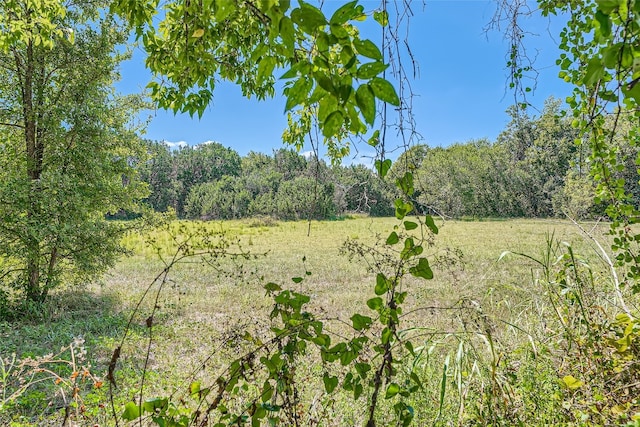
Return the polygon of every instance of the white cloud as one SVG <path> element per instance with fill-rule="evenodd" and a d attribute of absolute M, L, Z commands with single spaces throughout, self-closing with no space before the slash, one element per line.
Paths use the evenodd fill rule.
<path fill-rule="evenodd" d="M 219 143 L 216 141 L 212 140 L 209 140 L 202 142 L 197 145 L 205 145 L 215 143 Z"/>
<path fill-rule="evenodd" d="M 188 145 L 189 144 L 185 141 L 181 141 L 173 142 L 164 140 L 163 143 L 169 147 L 172 150 L 184 147 Z"/>

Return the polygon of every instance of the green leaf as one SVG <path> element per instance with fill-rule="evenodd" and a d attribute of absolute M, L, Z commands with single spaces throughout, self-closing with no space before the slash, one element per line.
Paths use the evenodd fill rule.
<path fill-rule="evenodd" d="M 420 258 L 417 265 L 409 269 L 410 273 L 414 276 L 429 280 L 433 279 L 433 273 L 426 258 Z"/>
<path fill-rule="evenodd" d="M 351 318 L 352 323 L 354 328 L 355 329 L 359 331 L 367 328 L 371 325 L 372 321 L 371 317 L 361 315 L 356 313 Z"/>
<path fill-rule="evenodd" d="M 295 44 L 295 31 L 293 23 L 289 17 L 285 16 L 280 20 L 279 27 L 279 33 L 286 51 L 290 53 L 291 56 L 293 56 Z"/>
<path fill-rule="evenodd" d="M 141 416 L 141 412 L 140 408 L 136 403 L 132 402 L 128 402 L 125 406 L 124 413 L 123 411 L 122 417 L 123 419 L 128 421 L 132 421 L 140 417 Z"/>
<path fill-rule="evenodd" d="M 285 108 L 285 111 L 289 111 L 294 107 L 302 103 L 308 98 L 309 91 L 312 85 L 312 82 L 304 77 L 300 77 L 286 92 L 287 100 Z"/>
<path fill-rule="evenodd" d="M 330 138 L 338 135 L 341 128 L 344 123 L 344 117 L 342 111 L 337 110 L 328 115 L 322 126 L 322 130 L 323 134 L 326 138 Z"/>
<path fill-rule="evenodd" d="M 438 228 L 435 223 L 432 216 L 430 215 L 426 215 L 425 219 L 425 223 L 428 228 L 430 229 L 433 234 L 438 234 Z"/>
<path fill-rule="evenodd" d="M 410 203 L 406 202 L 405 202 L 401 199 L 396 199 L 394 203 L 395 207 L 395 212 L 396 218 L 400 220 L 404 219 L 407 214 L 413 209 L 413 207 Z"/>
<path fill-rule="evenodd" d="M 337 110 L 338 106 L 338 101 L 336 97 L 332 94 L 324 96 L 319 102 L 318 113 L 318 120 L 321 122 L 325 122 L 328 116 L 332 113 Z"/>
<path fill-rule="evenodd" d="M 330 78 L 322 70 L 316 70 L 313 74 L 316 81 L 320 87 L 328 92 L 335 94 L 335 88 Z"/>
<path fill-rule="evenodd" d="M 327 393 L 332 393 L 335 389 L 338 384 L 338 378 L 335 376 L 329 376 L 329 374 L 328 373 L 324 373 L 323 378 L 325 389 Z"/>
<path fill-rule="evenodd" d="M 168 398 L 155 398 L 153 399 L 149 399 L 144 402 L 142 406 L 143 412 L 155 413 L 157 409 L 161 410 L 167 407 L 168 403 Z"/>
<path fill-rule="evenodd" d="M 400 106 L 400 101 L 395 89 L 391 83 L 386 80 L 381 78 L 375 77 L 369 83 L 375 96 L 379 99 L 392 105 L 396 106 Z"/>
<path fill-rule="evenodd" d="M 321 10 L 307 3 L 301 2 L 300 7 L 295 9 L 291 12 L 291 20 L 295 23 L 306 33 L 310 35 L 314 35 L 318 28 L 327 24 L 327 20 Z"/>
<path fill-rule="evenodd" d="M 377 171 L 380 177 L 383 178 L 386 176 L 390 168 L 391 168 L 392 162 L 390 159 L 387 159 L 383 161 L 379 160 L 376 160 L 374 164 Z"/>
<path fill-rule="evenodd" d="M 264 81 L 264 80 L 272 75 L 276 64 L 276 59 L 272 57 L 266 57 L 261 60 L 258 66 L 257 77 L 259 78 L 257 79 L 259 83 Z"/>
<path fill-rule="evenodd" d="M 356 101 L 359 108 L 365 120 L 368 124 L 373 125 L 375 120 L 376 110 L 375 97 L 373 92 L 368 85 L 360 85 L 356 92 Z"/>
<path fill-rule="evenodd" d="M 376 76 L 386 70 L 389 66 L 389 64 L 385 64 L 381 61 L 372 62 L 363 64 L 359 67 L 356 73 L 356 77 L 360 79 L 370 79 Z"/>
<path fill-rule="evenodd" d="M 274 292 L 282 290 L 282 289 L 278 284 L 271 282 L 270 282 L 265 285 L 264 284 L 264 289 L 268 292 Z"/>
<path fill-rule="evenodd" d="M 390 343 L 393 336 L 392 330 L 387 327 L 385 327 L 382 332 L 381 337 L 381 341 L 383 345 Z"/>
<path fill-rule="evenodd" d="M 356 0 L 345 4 L 336 10 L 330 19 L 330 23 L 333 24 L 341 25 L 359 15 L 358 9 L 356 8 L 358 1 Z"/>
<path fill-rule="evenodd" d="M 389 245 L 393 245 L 399 242 L 399 238 L 398 234 L 394 231 L 388 237 L 386 241 L 386 244 Z"/>
<path fill-rule="evenodd" d="M 189 387 L 189 392 L 191 396 L 197 396 L 201 389 L 201 381 L 195 381 L 191 383 Z"/>
<path fill-rule="evenodd" d="M 383 27 L 388 25 L 388 12 L 385 10 L 381 11 L 375 11 L 373 15 L 375 21 L 379 23 Z"/>
<path fill-rule="evenodd" d="M 620 4 L 620 0 L 596 0 L 597 6 L 598 6 L 598 10 L 605 14 L 609 15 L 609 14 L 618 8 Z"/>
<path fill-rule="evenodd" d="M 405 229 L 408 231 L 416 229 L 418 226 L 419 225 L 415 222 L 411 221 L 405 221 L 404 224 Z"/>
<path fill-rule="evenodd" d="M 381 295 L 385 293 L 389 290 L 389 283 L 386 277 L 382 273 L 378 273 L 376 277 L 376 284 L 374 290 L 375 294 L 377 295 Z"/>
<path fill-rule="evenodd" d="M 372 59 L 378 60 L 382 60 L 383 58 L 382 54 L 380 50 L 374 43 L 369 40 L 364 40 L 364 41 L 356 39 L 353 42 L 354 47 L 359 54 Z"/>
<path fill-rule="evenodd" d="M 375 311 L 382 307 L 383 306 L 383 302 L 382 298 L 378 297 L 374 297 L 374 298 L 369 299 L 366 304 L 371 309 Z"/>
<path fill-rule="evenodd" d="M 296 283 L 301 283 L 303 280 L 303 278 L 301 277 L 294 277 L 291 279 L 294 283 L 298 284 Z"/>
<path fill-rule="evenodd" d="M 221 2 L 220 0 L 215 2 L 216 7 L 215 14 L 216 21 L 220 22 L 225 20 L 229 15 L 235 11 L 236 6 L 235 2 L 223 0 Z"/>
<path fill-rule="evenodd" d="M 380 131 L 378 130 L 377 129 L 369 139 L 368 138 L 367 144 L 373 147 L 376 147 L 378 144 L 379 146 Z"/>
<path fill-rule="evenodd" d="M 562 378 L 562 384 L 570 390 L 576 390 L 580 388 L 584 385 L 584 382 L 579 380 L 573 376 L 572 375 L 568 375 Z"/>
<path fill-rule="evenodd" d="M 402 192 L 408 196 L 412 196 L 414 192 L 413 173 L 408 171 L 407 171 L 403 176 L 396 181 L 397 186 Z"/>
<path fill-rule="evenodd" d="M 385 399 L 389 399 L 397 395 L 400 391 L 400 387 L 398 384 L 394 383 L 390 383 L 387 388 L 385 395 Z"/>
<path fill-rule="evenodd" d="M 349 35 L 347 31 L 342 25 L 332 24 L 331 24 L 330 28 L 331 34 L 340 40 L 345 40 L 349 38 Z"/>
<path fill-rule="evenodd" d="M 595 17 L 599 25 L 600 32 L 603 37 L 609 37 L 611 34 L 611 21 L 608 15 L 605 14 L 600 10 L 596 12 Z"/>
<path fill-rule="evenodd" d="M 585 75 L 583 79 L 583 84 L 588 87 L 591 87 L 598 83 L 605 73 L 604 67 L 602 62 L 599 57 L 595 57 L 588 61 L 587 69 Z"/>

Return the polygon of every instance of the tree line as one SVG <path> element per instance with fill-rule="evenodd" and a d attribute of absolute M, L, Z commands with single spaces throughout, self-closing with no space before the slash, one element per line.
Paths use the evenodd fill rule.
<path fill-rule="evenodd" d="M 172 150 L 165 143 L 148 141 L 149 160 L 141 164 L 140 173 L 142 180 L 148 184 L 150 193 L 146 201 L 156 211 L 164 212 L 171 208 L 182 218 L 201 219 L 233 219 L 251 216 L 269 216 L 283 220 L 332 218 L 349 212 L 369 214 L 375 216 L 387 216 L 393 214 L 389 188 L 374 171 L 361 164 L 331 167 L 314 156 L 306 157 L 293 150 L 282 148 L 269 155 L 252 151 L 242 158 L 236 151 L 215 142 Z"/>
<path fill-rule="evenodd" d="M 569 118 L 563 116 L 561 101 L 548 99 L 539 115 L 526 115 L 514 108 L 510 109 L 511 121 L 495 141 L 479 139 L 444 147 L 414 146 L 400 156 L 385 179 L 364 165 L 331 166 L 314 156 L 306 157 L 293 150 L 282 148 L 269 155 L 252 151 L 242 158 L 236 151 L 217 142 L 173 150 L 161 142 L 146 142 L 151 158 L 140 166 L 141 179 L 149 185 L 150 194 L 146 201 L 154 210 L 163 212 L 172 207 L 181 218 L 204 219 L 231 219 L 252 216 L 270 216 L 284 220 L 307 219 L 326 219 L 350 213 L 363 213 L 375 216 L 394 215 L 393 201 L 399 196 L 395 182 L 408 171 L 412 171 L 415 189 L 414 202 L 425 212 L 450 218 L 473 217 L 569 217 L 581 219 L 604 215 L 604 207 L 594 201 L 595 189 L 588 172 L 589 151 L 586 144 L 575 143 L 578 135 Z M 620 139 L 618 143 L 618 157 L 628 165 L 615 178 L 624 180 L 627 191 L 636 201 L 640 201 L 640 188 L 634 163 L 638 151 Z"/>

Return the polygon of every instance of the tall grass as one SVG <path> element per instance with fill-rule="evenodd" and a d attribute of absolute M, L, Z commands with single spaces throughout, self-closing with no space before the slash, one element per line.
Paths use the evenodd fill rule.
<path fill-rule="evenodd" d="M 444 222 L 429 255 L 436 278 L 430 281 L 407 280 L 408 300 L 404 308 L 402 335 L 413 343 L 414 351 L 403 359 L 400 372 L 419 372 L 423 387 L 411 396 L 416 413 L 413 425 L 542 425 L 598 421 L 589 408 L 586 390 L 596 406 L 597 387 L 587 383 L 612 381 L 615 369 L 622 368 L 629 375 L 616 383 L 622 389 L 635 374 L 633 362 L 623 362 L 635 348 L 635 335 L 619 331 L 626 320 L 617 317 L 606 269 L 591 244 L 574 225 L 564 221 L 512 220 L 496 222 Z M 146 299 L 133 323 L 132 335 L 125 342 L 118 364 L 117 410 L 138 391 L 140 375 L 148 345 L 145 321 L 153 310 L 153 334 L 148 363 L 150 371 L 145 381 L 145 396 L 164 396 L 184 390 L 191 374 L 204 383 L 214 380 L 231 360 L 256 345 L 246 337 L 263 338 L 268 336 L 273 301 L 264 294 L 263 283 L 273 282 L 311 296 L 310 312 L 326 320 L 329 331 L 339 337 L 352 313 L 365 311 L 376 275 L 362 260 L 345 256 L 344 243 L 347 239 L 372 245 L 395 225 L 395 219 L 360 218 L 329 222 L 230 221 L 213 223 L 175 222 L 171 233 L 155 231 L 145 236 L 130 234 L 124 242 L 133 254 L 122 261 L 99 283 L 88 284 L 81 292 L 60 290 L 47 306 L 46 326 L 26 320 L 0 324 L 2 360 L 15 353 L 17 359 L 54 352 L 81 335 L 85 341 L 93 375 L 103 379 L 129 316 L 155 276 L 165 267 L 163 263 L 196 228 L 205 227 L 209 236 L 224 235 L 234 250 L 253 253 L 254 257 L 209 260 L 195 257 L 173 266 L 158 299 Z M 304 377 L 306 424 L 346 425 L 363 423 L 366 408 L 351 399 L 346 391 L 329 402 L 323 393 L 322 368 L 310 359 L 297 366 Z M 55 384 L 40 384 L 0 410 L 0 421 L 34 426 L 64 416 L 56 404 L 32 405 L 33 401 L 51 402 Z M 590 356 L 573 350 L 605 325 L 618 339 L 630 339 L 610 377 L 596 377 L 595 371 L 585 368 Z M 104 389 L 91 389 L 80 422 L 111 423 Z M 607 409 L 620 422 L 631 422 L 635 403 L 608 394 Z M 612 360 L 618 348 L 612 345 L 588 350 L 609 352 L 600 361 Z M 590 317 L 574 308 L 588 301 Z M 605 239 L 604 227 L 592 230 L 598 239 Z M 212 242 L 193 242 L 196 249 Z M 572 369 L 572 360 L 580 363 L 580 369 Z"/>

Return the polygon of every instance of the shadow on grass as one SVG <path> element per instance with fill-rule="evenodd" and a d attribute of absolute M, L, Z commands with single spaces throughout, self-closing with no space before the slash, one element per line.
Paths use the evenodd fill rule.
<path fill-rule="evenodd" d="M 96 293 L 86 290 L 69 290 L 54 293 L 45 303 L 30 305 L 15 315 L 11 321 L 0 321 L 0 369 L 9 372 L 13 369 L 14 374 L 29 372 L 19 368 L 20 361 L 45 357 L 50 354 L 56 355 L 66 348 L 61 354 L 63 360 L 71 359 L 68 349 L 71 343 L 81 343 L 83 360 L 81 366 L 90 367 L 92 378 L 106 382 L 108 366 L 114 350 L 119 344 L 129 320 L 129 312 L 115 295 Z M 61 399 L 58 382 L 54 382 L 52 374 L 68 379 L 72 369 L 69 364 L 55 362 L 46 365 L 47 370 L 51 369 L 50 380 L 36 382 L 26 390 L 14 401 L 0 401 L 0 425 L 7 425 L 11 422 L 17 422 L 21 426 L 43 425 L 60 418 L 66 404 Z M 88 406 L 104 408 L 107 401 L 107 388 L 95 389 L 88 388 L 81 391 Z M 0 377 L 0 390 L 5 389 L 7 396 L 16 390 L 16 380 Z M 133 323 L 130 328 L 129 337 L 141 337 L 145 332 L 145 326 Z M 130 371 L 133 380 L 137 379 L 135 373 Z M 96 416 L 98 411 L 104 413 L 104 409 L 96 409 Z M 26 374 L 27 381 L 32 374 Z M 73 357 L 79 357 L 77 352 Z"/>

